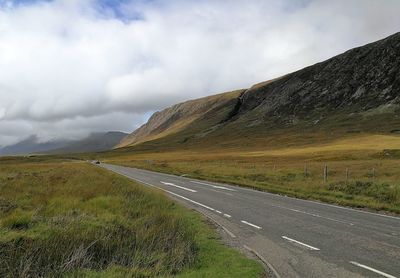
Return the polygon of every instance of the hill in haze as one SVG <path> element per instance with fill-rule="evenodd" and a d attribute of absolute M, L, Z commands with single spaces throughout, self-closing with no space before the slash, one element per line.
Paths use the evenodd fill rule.
<path fill-rule="evenodd" d="M 37 153 L 41 153 L 49 151 L 55 149 L 64 147 L 69 142 L 66 140 L 56 140 L 45 142 L 40 142 L 36 135 L 32 135 L 27 138 L 15 144 L 7 146 L 0 148 L 0 155 L 13 155 L 20 154 Z"/>
<path fill-rule="evenodd" d="M 361 47 L 355 48 L 335 57 L 273 80 L 257 84 L 248 89 L 207 97 L 178 104 L 154 114 L 147 123 L 121 141 L 120 147 L 126 147 L 144 143 L 141 148 L 164 147 L 194 148 L 198 146 L 220 147 L 245 146 L 257 144 L 268 146 L 283 144 L 305 144 L 318 140 L 322 142 L 333 138 L 350 136 L 358 133 L 379 134 L 385 133 L 392 134 L 400 133 L 400 32 L 387 38 Z"/>
<path fill-rule="evenodd" d="M 88 152 L 103 151 L 111 149 L 117 145 L 127 134 L 122 132 L 104 132 L 102 133 L 93 133 L 81 140 L 53 140 L 45 142 L 40 142 L 37 136 L 33 135 L 13 145 L 0 148 L 0 155 L 10 155 L 33 154 L 54 153 L 52 154 L 61 153 L 71 153 Z"/>
<path fill-rule="evenodd" d="M 107 132 L 105 133 L 92 133 L 87 137 L 81 140 L 71 142 L 64 147 L 53 150 L 52 153 L 70 153 L 91 152 L 95 152 L 109 150 L 116 146 L 120 141 L 128 135 L 127 133 L 119 132 Z"/>

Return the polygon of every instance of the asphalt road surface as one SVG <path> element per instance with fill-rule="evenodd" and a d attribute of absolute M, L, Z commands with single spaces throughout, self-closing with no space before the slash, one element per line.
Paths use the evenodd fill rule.
<path fill-rule="evenodd" d="M 383 215 L 326 204 L 257 191 L 240 187 L 198 180 L 132 168 L 100 163 L 100 166 L 135 180 L 147 186 L 155 187 L 164 191 L 171 197 L 189 207 L 195 209 L 209 217 L 219 224 L 230 237 L 263 260 L 278 277 L 400 277 L 400 217 Z"/>

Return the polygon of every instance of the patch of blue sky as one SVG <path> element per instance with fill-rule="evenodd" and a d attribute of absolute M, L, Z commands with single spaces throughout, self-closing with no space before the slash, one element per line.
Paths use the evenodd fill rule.
<path fill-rule="evenodd" d="M 93 7 L 102 15 L 106 17 L 111 17 L 116 18 L 122 21 L 127 22 L 139 20 L 143 20 L 143 16 L 139 8 L 144 4 L 149 3 L 153 1 L 137 0 L 93 0 Z"/>
<path fill-rule="evenodd" d="M 116 18 L 122 21 L 126 22 L 143 19 L 140 9 L 143 5 L 150 4 L 154 2 L 153 0 L 81 0 L 84 1 L 88 1 L 91 8 L 97 11 L 100 16 L 107 18 Z M 54 2 L 58 0 L 0 0 L 0 8 L 16 8 L 21 6 L 30 5 L 34 5 L 39 4 L 45 2 Z"/>

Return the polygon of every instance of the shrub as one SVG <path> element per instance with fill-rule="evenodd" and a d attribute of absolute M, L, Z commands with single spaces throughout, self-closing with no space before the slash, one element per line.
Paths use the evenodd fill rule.
<path fill-rule="evenodd" d="M 361 195 L 371 197 L 382 202 L 391 203 L 398 203 L 400 200 L 400 189 L 398 186 L 386 184 L 387 183 L 380 184 L 367 181 L 356 181 L 347 184 L 344 182 L 340 182 L 332 183 L 328 185 L 328 190 L 332 191 L 336 191 L 343 192 L 352 196 L 357 195 Z"/>

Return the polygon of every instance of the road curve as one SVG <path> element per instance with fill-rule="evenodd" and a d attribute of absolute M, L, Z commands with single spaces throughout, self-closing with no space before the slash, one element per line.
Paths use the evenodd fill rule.
<path fill-rule="evenodd" d="M 275 272 L 276 276 L 285 277 L 384 277 L 391 278 L 400 276 L 400 218 L 372 213 L 311 201 L 303 200 L 244 188 L 236 186 L 205 181 L 144 170 L 102 163 L 100 166 L 146 185 L 160 189 L 176 200 L 205 214 L 221 225 L 227 233 L 266 262 Z"/>

